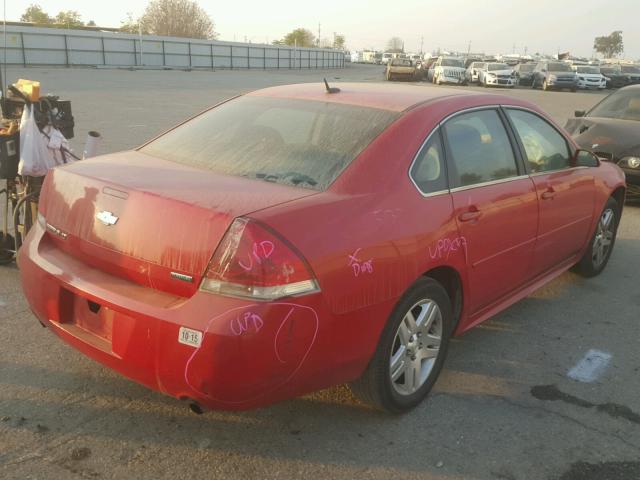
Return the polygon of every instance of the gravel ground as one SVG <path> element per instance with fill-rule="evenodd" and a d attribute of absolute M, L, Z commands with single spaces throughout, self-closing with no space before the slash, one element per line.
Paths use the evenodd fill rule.
<path fill-rule="evenodd" d="M 568 273 L 452 343 L 445 369 L 430 398 L 407 416 L 389 416 L 373 412 L 357 404 L 345 387 L 338 387 L 256 411 L 239 413 L 211 412 L 198 417 L 178 401 L 158 395 L 111 372 L 63 344 L 34 320 L 21 293 L 16 266 L 0 268 L 0 479 L 134 478 L 139 479 L 247 478 L 412 479 L 480 479 L 637 480 L 640 476 L 640 400 L 638 381 L 640 358 L 637 347 L 640 294 L 634 281 L 640 268 L 640 208 L 627 204 L 612 261 L 600 277 L 587 280 Z M 226 71 L 208 72 L 40 69 L 9 69 L 9 78 L 33 78 L 43 82 L 43 89 L 72 100 L 76 122 L 75 150 L 81 151 L 86 131 L 96 129 L 104 135 L 103 153 L 133 147 L 186 117 L 230 96 L 269 85 L 316 81 L 326 76 L 329 81 L 382 81 L 382 68 L 353 65 L 343 70 L 315 71 Z M 600 93 L 546 92 L 518 89 L 505 93 L 536 102 L 561 123 L 576 109 L 588 108 L 603 97 Z M 590 384 L 569 379 L 568 373 L 592 348 L 609 353 L 612 360 L 602 376 Z M 420 88 L 445 88 L 425 84 Z"/>

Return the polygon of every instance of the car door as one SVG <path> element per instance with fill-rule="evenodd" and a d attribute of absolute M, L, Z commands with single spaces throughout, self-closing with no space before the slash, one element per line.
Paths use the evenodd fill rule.
<path fill-rule="evenodd" d="M 466 247 L 467 259 L 468 295 L 466 299 L 469 311 L 473 315 L 499 300 L 528 280 L 537 230 L 538 208 L 534 184 L 525 172 L 517 151 L 505 127 L 505 120 L 497 107 L 467 111 L 456 115 L 445 122 L 442 129 L 446 139 L 446 154 L 452 200 L 460 237 Z"/>
<path fill-rule="evenodd" d="M 594 177 L 591 169 L 587 167 L 572 167 L 573 152 L 566 138 L 549 122 L 537 114 L 522 109 L 506 108 L 506 113 L 513 127 L 524 156 L 526 167 L 535 185 L 539 203 L 539 225 L 533 265 L 534 273 L 539 274 L 552 269 L 574 258 L 584 245 L 587 240 L 594 213 L 595 192 Z"/>

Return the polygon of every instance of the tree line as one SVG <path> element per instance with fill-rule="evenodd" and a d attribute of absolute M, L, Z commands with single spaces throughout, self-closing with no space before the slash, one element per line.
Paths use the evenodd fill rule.
<path fill-rule="evenodd" d="M 153 0 L 148 3 L 142 16 L 135 19 L 132 14 L 128 14 L 126 19 L 121 24 L 120 31 L 128 33 L 138 33 L 165 36 L 205 39 L 215 39 L 219 36 L 215 29 L 215 24 L 205 10 L 200 7 L 196 1 L 190 0 Z M 94 21 L 84 23 L 79 12 L 73 10 L 63 11 L 54 16 L 49 15 L 39 4 L 31 4 L 21 16 L 21 21 L 32 23 L 39 26 L 59 28 L 75 28 L 89 26 L 96 26 Z M 310 30 L 303 28 L 297 28 L 290 32 L 281 39 L 275 40 L 273 44 L 303 47 L 316 47 L 340 49 L 345 49 L 346 40 L 344 35 L 334 33 L 332 39 L 324 38 L 316 38 Z"/>

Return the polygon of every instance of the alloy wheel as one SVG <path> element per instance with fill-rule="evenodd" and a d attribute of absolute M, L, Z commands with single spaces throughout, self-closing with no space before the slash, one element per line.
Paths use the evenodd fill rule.
<path fill-rule="evenodd" d="M 615 225 L 615 212 L 610 208 L 606 208 L 599 221 L 597 226 L 592 248 L 592 259 L 594 267 L 598 268 L 603 264 L 607 257 L 613 241 Z"/>
<path fill-rule="evenodd" d="M 434 366 L 439 353 L 443 334 L 443 319 L 441 310 L 435 301 L 428 299 L 423 299 L 415 304 L 405 315 L 399 325 L 394 338 L 389 363 L 389 373 L 392 386 L 397 393 L 404 396 L 413 394 L 426 382 Z"/>

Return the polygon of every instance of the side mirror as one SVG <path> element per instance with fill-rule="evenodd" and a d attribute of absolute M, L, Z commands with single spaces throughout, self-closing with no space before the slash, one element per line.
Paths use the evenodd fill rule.
<path fill-rule="evenodd" d="M 600 161 L 596 154 L 588 150 L 578 149 L 575 154 L 572 162 L 574 167 L 596 167 L 600 165 Z"/>
<path fill-rule="evenodd" d="M 577 117 L 584 117 L 586 113 L 586 111 L 582 110 L 577 110 L 574 112 L 574 116 Z"/>

